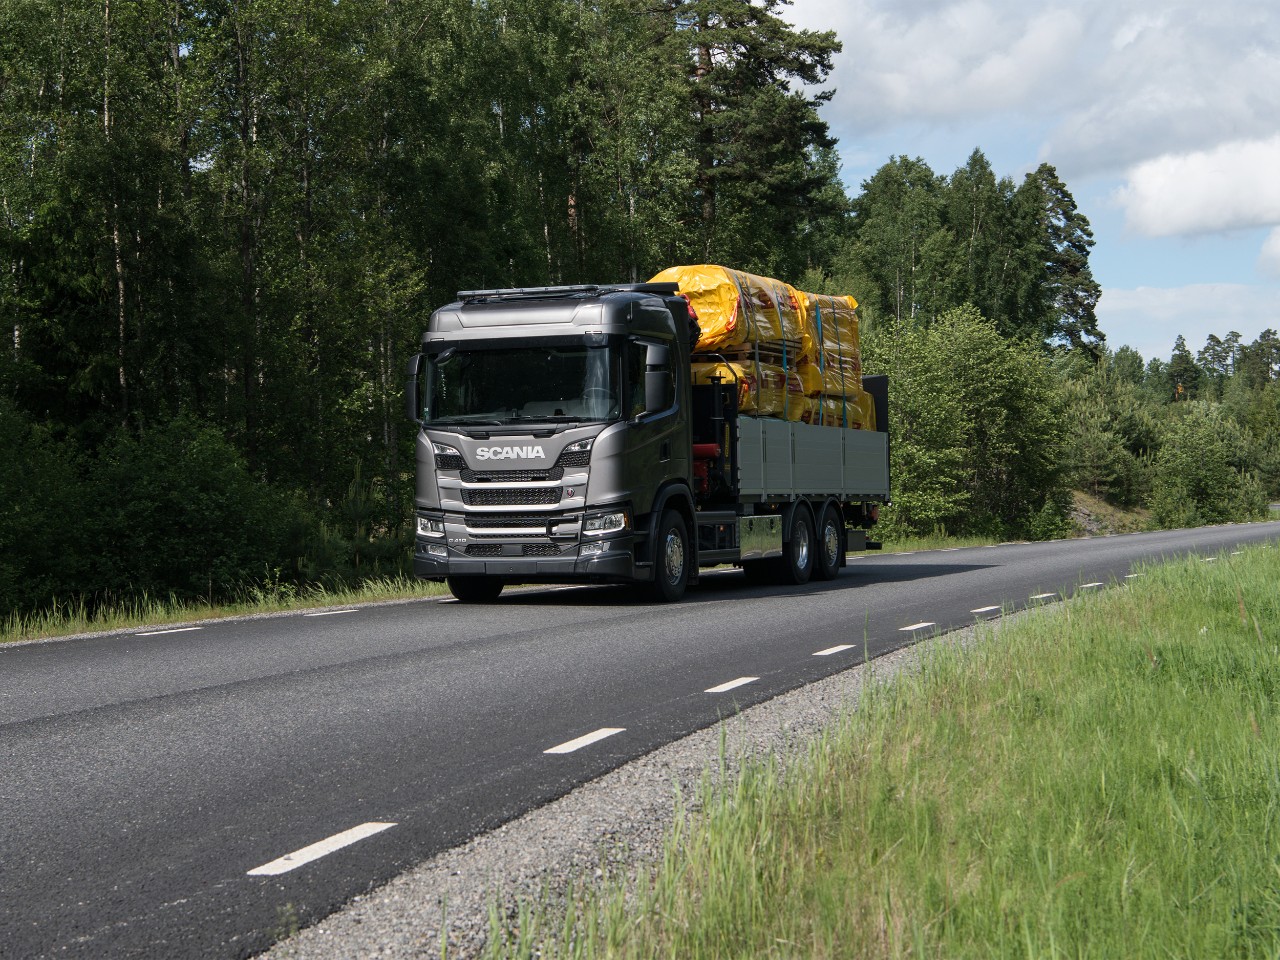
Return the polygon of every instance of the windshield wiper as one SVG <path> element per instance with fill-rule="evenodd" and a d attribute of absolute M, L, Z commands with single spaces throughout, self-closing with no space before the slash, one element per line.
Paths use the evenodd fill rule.
<path fill-rule="evenodd" d="M 481 425 L 502 426 L 509 421 L 490 418 L 473 418 L 465 416 L 454 416 L 427 421 L 425 425 L 429 427 L 443 425 Z"/>

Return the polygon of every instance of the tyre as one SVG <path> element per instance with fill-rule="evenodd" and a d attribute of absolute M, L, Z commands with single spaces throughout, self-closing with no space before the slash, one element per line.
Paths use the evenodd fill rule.
<path fill-rule="evenodd" d="M 819 581 L 829 581 L 835 579 L 838 574 L 844 550 L 843 516 L 834 503 L 828 503 L 822 511 L 817 529 L 816 546 L 812 579 Z"/>
<path fill-rule="evenodd" d="M 813 572 L 816 548 L 813 521 L 806 507 L 797 506 L 792 520 L 790 541 L 784 546 L 784 553 L 781 566 L 781 576 L 784 583 L 798 585 L 808 582 Z"/>
<path fill-rule="evenodd" d="M 447 582 L 450 590 L 459 601 L 466 603 L 489 603 L 495 601 L 502 592 L 504 584 L 501 579 L 492 577 L 470 576 L 449 576 Z"/>
<path fill-rule="evenodd" d="M 674 510 L 668 509 L 663 512 L 657 529 L 658 533 L 654 546 L 654 578 L 652 589 L 653 597 L 662 602 L 676 602 L 682 598 L 687 586 L 689 575 L 690 554 L 687 527 L 682 515 Z"/>

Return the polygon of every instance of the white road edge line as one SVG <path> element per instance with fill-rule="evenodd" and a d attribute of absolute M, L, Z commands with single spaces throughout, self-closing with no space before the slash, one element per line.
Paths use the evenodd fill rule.
<path fill-rule="evenodd" d="M 922 629 L 927 627 L 936 626 L 936 622 L 922 622 L 900 628 L 899 629 L 900 632 L 907 632 Z"/>
<path fill-rule="evenodd" d="M 623 732 L 626 728 L 602 728 L 595 731 L 543 751 L 544 754 L 567 754 L 595 743 L 608 737 Z"/>
<path fill-rule="evenodd" d="M 1140 577 L 1143 575 L 1139 574 L 1132 573 L 1125 575 L 1125 579 L 1131 579 Z"/>
<path fill-rule="evenodd" d="M 1032 595 L 1029 599 L 1036 600 L 1041 600 L 1056 597 L 1058 593 L 1041 593 L 1043 594 Z"/>
<path fill-rule="evenodd" d="M 970 611 L 973 614 L 982 614 L 1002 610 L 1002 607 L 998 605 L 993 605 L 977 608 Z"/>
<path fill-rule="evenodd" d="M 317 617 L 355 613 L 360 612 L 356 609 L 341 609 L 343 610 L 322 611 L 302 614 L 305 617 Z"/>
<path fill-rule="evenodd" d="M 816 652 L 811 655 L 816 656 L 828 656 L 848 650 L 854 649 L 854 645 L 848 644 L 843 644 L 827 648 Z"/>
<path fill-rule="evenodd" d="M 1105 585 L 1103 582 L 1092 582 L 1090 583 L 1081 584 L 1079 589 L 1097 588 L 1102 587 Z"/>
<path fill-rule="evenodd" d="M 393 822 L 367 822 L 300 849 L 247 872 L 247 876 L 274 876 L 281 875 L 366 838 L 398 825 Z"/>
<path fill-rule="evenodd" d="M 136 636 L 152 636 L 188 632 L 197 631 L 204 628 L 197 626 L 192 627 L 178 628 L 153 631 L 136 634 Z"/>
<path fill-rule="evenodd" d="M 1209 557 L 1201 558 L 1201 562 L 1213 562 L 1219 559 L 1215 556 L 1213 557 Z"/>
<path fill-rule="evenodd" d="M 703 692 L 710 694 L 721 693 L 740 687 L 758 680 L 758 677 L 740 677 L 735 679 L 707 689 Z"/>

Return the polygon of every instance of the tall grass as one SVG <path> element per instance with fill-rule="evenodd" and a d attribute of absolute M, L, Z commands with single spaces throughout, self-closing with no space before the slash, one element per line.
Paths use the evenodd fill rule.
<path fill-rule="evenodd" d="M 12 613 L 0 622 L 0 643 L 122 629 L 146 625 L 161 625 L 353 603 L 435 596 L 447 592 L 443 585 L 406 577 L 369 579 L 353 586 L 297 586 L 269 580 L 246 588 L 232 601 L 212 603 L 175 598 L 141 597 L 118 603 L 99 604 L 91 607 L 82 599 L 66 603 L 56 603 L 49 609 L 33 614 Z"/>
<path fill-rule="evenodd" d="M 795 763 L 749 762 L 738 778 L 706 791 L 697 820 L 678 814 L 662 862 L 637 882 L 569 892 L 569 911 L 522 908 L 511 922 L 495 915 L 489 946 L 490 956 L 607 957 L 1275 957 L 1280 954 L 1280 591 L 1280 550 L 1257 549 L 1210 564 L 1191 560 L 1151 569 L 1139 581 L 1012 622 L 964 650 L 940 641 L 928 649 L 918 668 L 877 689 Z"/>

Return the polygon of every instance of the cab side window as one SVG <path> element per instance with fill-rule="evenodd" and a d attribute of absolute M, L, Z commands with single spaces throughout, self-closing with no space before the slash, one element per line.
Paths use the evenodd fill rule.
<path fill-rule="evenodd" d="M 626 408 L 627 419 L 634 419 L 645 412 L 645 372 L 648 347 L 644 342 L 632 340 L 628 345 L 626 358 L 628 390 Z"/>

